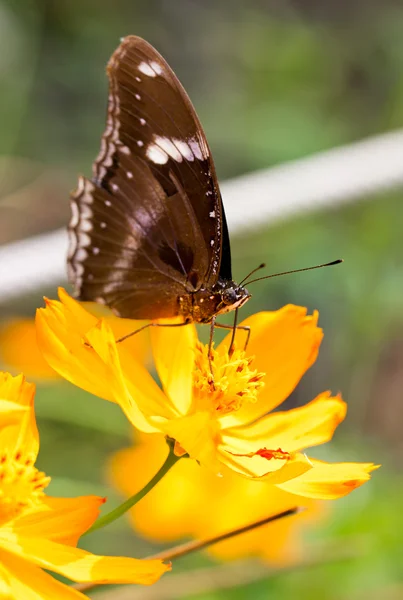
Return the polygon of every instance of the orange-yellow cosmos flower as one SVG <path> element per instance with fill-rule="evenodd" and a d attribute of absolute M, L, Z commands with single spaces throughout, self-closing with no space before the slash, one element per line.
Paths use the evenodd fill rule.
<path fill-rule="evenodd" d="M 163 388 L 158 386 L 146 369 L 136 361 L 125 343 L 116 344 L 113 333 L 105 319 L 98 320 L 60 289 L 60 301 L 47 301 L 47 307 L 37 312 L 37 333 L 40 347 L 50 366 L 71 382 L 103 398 L 119 404 L 134 427 L 144 432 L 160 432 L 175 440 L 177 453 L 187 453 L 202 464 L 218 472 L 229 468 L 247 477 L 264 479 L 293 493 L 316 498 L 336 498 L 346 494 L 369 479 L 373 464 L 344 463 L 328 464 L 311 460 L 302 452 L 307 448 L 329 441 L 336 427 L 345 418 L 346 406 L 342 399 L 325 392 L 303 407 L 283 412 L 269 413 L 284 401 L 316 358 L 323 332 L 317 326 L 317 314 L 307 317 L 305 308 L 289 305 L 277 311 L 256 314 L 243 322 L 252 328 L 247 353 L 237 348 L 230 357 L 228 336 L 213 352 L 211 374 L 207 349 L 198 342 L 195 326 L 191 325 L 176 328 L 154 327 L 151 333 L 154 362 Z"/>
<path fill-rule="evenodd" d="M 218 559 L 229 560 L 255 556 L 276 566 L 293 563 L 303 557 L 301 543 L 302 529 L 319 521 L 325 512 L 324 503 L 292 494 L 266 483 L 241 477 L 229 471 L 221 478 L 191 460 L 181 460 L 144 499 L 130 510 L 129 515 L 134 529 L 143 536 L 156 542 L 171 542 L 190 536 L 199 539 L 211 538 L 296 506 L 302 506 L 306 509 L 294 517 L 276 521 L 271 524 L 237 536 L 209 547 L 207 551 Z M 161 434 L 143 434 L 135 445 L 117 452 L 111 459 L 108 468 L 110 480 L 124 496 L 131 496 L 145 485 L 159 468 L 167 454 L 167 444 Z"/>
<path fill-rule="evenodd" d="M 96 520 L 103 499 L 95 496 L 87 496 L 75 498 L 56 498 L 45 495 L 44 491 L 51 479 L 34 467 L 39 448 L 39 441 L 33 408 L 35 385 L 26 382 L 22 376 L 13 377 L 0 371 L 0 597 L 9 600 L 36 599 L 77 600 L 86 596 L 55 579 L 43 570 L 50 570 L 73 580 L 82 582 L 95 581 L 105 583 L 133 583 L 152 584 L 169 568 L 160 561 L 139 560 L 128 558 L 97 556 L 75 547 L 79 538 Z"/>

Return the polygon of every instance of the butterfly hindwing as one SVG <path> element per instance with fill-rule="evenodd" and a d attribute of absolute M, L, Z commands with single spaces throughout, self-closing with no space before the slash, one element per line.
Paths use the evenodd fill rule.
<path fill-rule="evenodd" d="M 223 209 L 213 163 L 203 130 L 185 91 L 164 59 L 146 42 L 133 36 L 124 39 L 110 60 L 107 70 L 110 84 L 106 131 L 102 139 L 101 150 L 94 164 L 92 180 L 80 179 L 78 188 L 71 198 L 73 216 L 70 225 L 69 273 L 80 298 L 105 302 L 121 316 L 135 318 L 156 318 L 177 315 L 177 298 L 183 293 L 191 293 L 204 285 L 213 285 L 218 278 L 221 262 L 222 244 L 227 245 L 228 237 L 223 219 Z"/>

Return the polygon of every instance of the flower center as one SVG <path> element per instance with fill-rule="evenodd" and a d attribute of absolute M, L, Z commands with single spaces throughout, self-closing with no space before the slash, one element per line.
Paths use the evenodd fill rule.
<path fill-rule="evenodd" d="M 34 467 L 34 461 L 18 451 L 16 454 L 10 456 L 6 453 L 0 456 L 0 524 L 4 523 L 16 517 L 26 509 L 33 507 L 39 503 L 44 494 L 43 490 L 48 484 L 51 479 Z"/>
<path fill-rule="evenodd" d="M 258 391 L 264 384 L 262 380 L 264 374 L 250 368 L 253 361 L 253 357 L 246 358 L 244 350 L 235 349 L 230 356 L 226 348 L 218 350 L 211 348 L 209 360 L 209 347 L 198 342 L 196 349 L 194 377 L 193 383 L 195 400 L 200 408 L 207 409 L 217 412 L 221 415 L 227 414 L 240 409 L 244 402 L 256 402 Z"/>

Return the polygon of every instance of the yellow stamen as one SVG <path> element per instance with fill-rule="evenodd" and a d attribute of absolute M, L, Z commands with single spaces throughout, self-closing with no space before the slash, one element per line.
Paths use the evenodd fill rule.
<path fill-rule="evenodd" d="M 198 342 L 196 349 L 194 380 L 194 396 L 198 405 L 203 408 L 224 415 L 240 409 L 244 402 L 256 402 L 258 390 L 265 384 L 261 380 L 265 375 L 249 368 L 253 361 L 253 357 L 246 358 L 244 351 L 235 348 L 230 356 L 226 348 L 219 351 L 211 349 L 211 358 L 212 374 L 208 357 L 209 347 Z"/>
<path fill-rule="evenodd" d="M 44 494 L 43 490 L 49 483 L 51 479 L 34 467 L 34 461 L 20 452 L 10 456 L 6 453 L 0 456 L 0 524 L 4 523 L 16 517 L 27 509 L 31 508 L 39 503 Z"/>

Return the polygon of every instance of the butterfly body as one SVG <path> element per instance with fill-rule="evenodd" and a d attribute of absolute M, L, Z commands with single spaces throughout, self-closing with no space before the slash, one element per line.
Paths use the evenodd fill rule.
<path fill-rule="evenodd" d="M 123 40 L 108 62 L 109 92 L 106 129 L 102 139 L 100 152 L 94 164 L 92 179 L 80 177 L 77 189 L 71 196 L 72 216 L 69 227 L 70 242 L 68 260 L 69 277 L 79 298 L 107 304 L 118 316 L 135 319 L 155 319 L 182 316 L 185 322 L 211 323 L 216 316 L 237 308 L 246 302 L 250 296 L 247 290 L 232 280 L 229 238 L 222 201 L 211 155 L 203 130 L 189 98 L 170 67 L 152 46 L 140 38 L 129 36 Z"/>
<path fill-rule="evenodd" d="M 179 297 L 179 314 L 185 318 L 189 322 L 193 321 L 199 323 L 210 323 L 212 319 L 212 315 L 217 316 L 239 308 L 249 299 L 250 295 L 246 288 L 239 286 L 233 282 L 219 279 L 215 285 L 211 288 L 202 288 L 196 292 Z"/>

